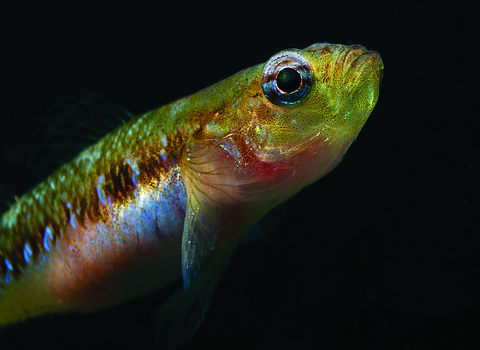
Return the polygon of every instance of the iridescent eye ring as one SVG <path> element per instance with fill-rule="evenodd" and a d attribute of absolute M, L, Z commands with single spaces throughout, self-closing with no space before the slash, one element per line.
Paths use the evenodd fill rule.
<path fill-rule="evenodd" d="M 261 83 L 263 92 L 269 101 L 278 106 L 293 106 L 304 100 L 310 91 L 313 83 L 313 70 L 308 60 L 301 54 L 295 50 L 282 51 L 271 57 L 263 69 Z"/>

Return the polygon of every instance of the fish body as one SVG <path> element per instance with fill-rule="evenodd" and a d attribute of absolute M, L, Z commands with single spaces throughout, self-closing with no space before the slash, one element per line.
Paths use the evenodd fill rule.
<path fill-rule="evenodd" d="M 134 118 L 87 149 L 13 204 L 2 216 L 0 224 L 0 327 L 41 314 L 56 312 L 92 312 L 164 288 L 182 278 L 184 287 L 174 314 L 194 314 L 191 329 L 196 329 L 206 308 L 216 281 L 227 265 L 244 233 L 271 209 L 332 170 L 355 139 L 377 102 L 384 64 L 378 54 L 359 45 L 346 46 L 323 43 L 313 45 L 303 50 L 293 49 L 281 51 L 264 63 L 242 71 L 204 90 Z"/>

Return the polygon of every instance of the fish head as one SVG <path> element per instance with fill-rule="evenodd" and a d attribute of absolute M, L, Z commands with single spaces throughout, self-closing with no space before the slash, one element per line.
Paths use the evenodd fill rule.
<path fill-rule="evenodd" d="M 378 53 L 370 51 L 359 45 L 348 46 L 324 44 L 315 44 L 303 50 L 293 49 L 281 51 L 273 56 L 264 66 L 261 77 L 262 99 L 251 100 L 256 106 L 249 109 L 254 111 L 250 123 L 248 132 L 249 142 L 255 145 L 261 158 L 270 161 L 296 153 L 314 143 L 325 143 L 329 142 L 348 143 L 356 138 L 378 100 L 380 82 L 383 72 L 383 63 Z"/>
<path fill-rule="evenodd" d="M 215 114 L 203 130 L 202 139 L 214 142 L 214 146 L 221 150 L 223 159 L 229 158 L 228 165 L 205 161 L 204 164 L 216 164 L 213 168 L 234 169 L 229 184 L 239 186 L 248 185 L 250 198 L 254 198 L 251 193 L 267 192 L 274 193 L 279 202 L 292 195 L 308 184 L 318 179 L 333 169 L 340 161 L 350 145 L 354 141 L 377 103 L 383 71 L 383 63 L 379 54 L 360 45 L 349 46 L 323 43 L 318 43 L 303 49 L 289 49 L 278 52 L 265 63 L 242 71 L 207 92 L 227 91 Z M 237 186 L 234 192 L 241 193 Z M 207 150 L 211 144 L 201 148 Z M 277 197 L 278 192 L 285 194 Z M 204 94 L 203 99 L 209 99 Z"/>
<path fill-rule="evenodd" d="M 284 50 L 271 57 L 263 67 L 260 83 L 263 93 L 260 99 L 250 101 L 257 104 L 247 129 L 247 143 L 252 145 L 258 158 L 268 163 L 286 162 L 303 171 L 300 181 L 306 184 L 314 181 L 333 169 L 356 138 L 377 103 L 380 85 L 383 74 L 383 63 L 379 54 L 360 45 L 345 46 L 323 43 L 312 45 L 303 50 L 295 49 Z"/>

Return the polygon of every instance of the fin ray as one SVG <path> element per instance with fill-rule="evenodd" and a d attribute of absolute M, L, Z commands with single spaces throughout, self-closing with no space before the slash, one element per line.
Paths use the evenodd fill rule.
<path fill-rule="evenodd" d="M 213 293 L 223 272 L 230 262 L 235 250 L 236 244 L 226 249 L 219 250 L 213 256 L 205 265 L 202 273 L 188 289 L 181 288 L 168 299 L 157 312 L 154 319 L 156 327 L 156 346 L 161 349 L 174 349 L 190 341 L 197 331 L 211 302 Z"/>

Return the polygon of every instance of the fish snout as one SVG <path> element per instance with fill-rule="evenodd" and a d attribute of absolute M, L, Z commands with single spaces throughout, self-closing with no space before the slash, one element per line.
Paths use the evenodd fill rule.
<path fill-rule="evenodd" d="M 384 68 L 383 61 L 379 53 L 375 51 L 371 50 L 360 53 L 352 62 L 350 66 L 349 71 L 355 71 L 363 75 L 367 73 L 371 74 L 371 78 L 378 80 L 379 84 L 383 78 L 383 74 Z"/>

